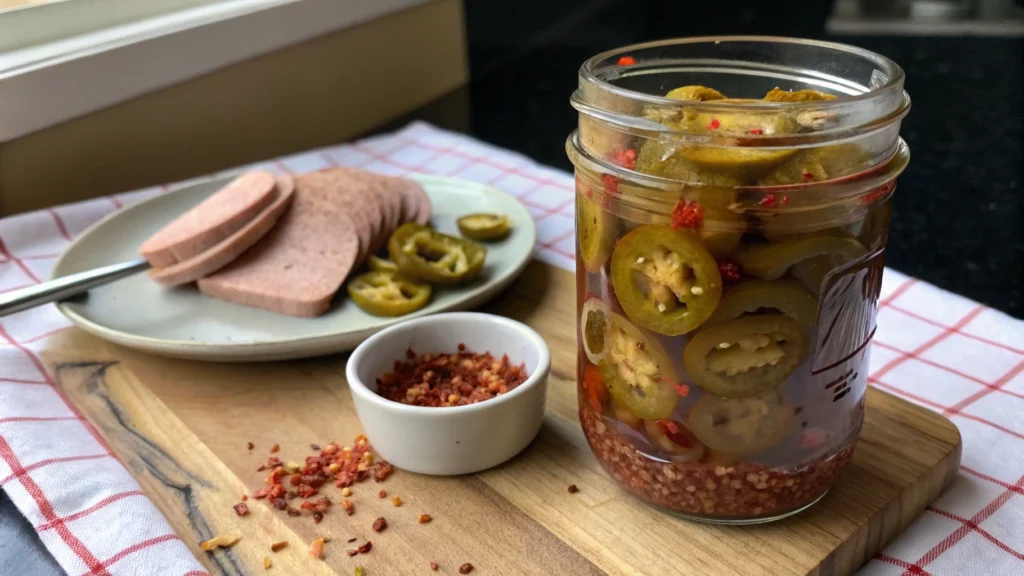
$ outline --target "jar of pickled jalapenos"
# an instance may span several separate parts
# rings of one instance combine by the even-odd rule
[[[765,522],[794,514],[822,498],[851,459],[863,421],[870,340],[873,336],[895,180],[908,164],[909,152],[898,131],[910,105],[901,68],[885,57],[850,46],[797,39],[722,37],[673,40],[637,45],[600,54],[583,64],[571,103],[579,111],[579,125],[565,145],[575,168],[579,346],[578,385],[581,424],[593,451],[609,473],[631,493],[656,506],[686,518],[732,524]]]

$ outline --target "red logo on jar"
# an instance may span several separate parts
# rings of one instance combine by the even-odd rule
[[[812,374],[816,375],[836,368],[863,352],[874,335],[884,261],[884,247],[864,257],[839,268],[828,274],[822,282],[814,360]],[[845,395],[846,383],[856,378],[857,374],[845,373],[826,386],[836,394],[835,401]]]

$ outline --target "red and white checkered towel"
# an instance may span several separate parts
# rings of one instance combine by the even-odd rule
[[[963,469],[955,483],[916,522],[862,569],[861,574],[957,574],[1024,575],[1024,322],[891,270],[886,270],[873,352],[871,384],[949,416],[963,432]],[[47,346],[45,336],[70,326],[52,305],[0,319],[0,485],[37,530],[48,549],[69,574],[201,575],[206,573],[94,431],[54,387],[37,354]],[[574,270],[573,176],[539,165],[526,157],[421,123],[414,123],[399,132],[256,164],[277,171],[302,172],[339,164],[391,174],[422,172],[463,178],[488,184],[517,196],[536,218],[539,242],[536,257],[565,269]],[[54,259],[76,235],[104,215],[167,189],[157,187],[0,220],[0,293],[47,279]]]

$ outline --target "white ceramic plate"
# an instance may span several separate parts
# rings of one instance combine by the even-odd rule
[[[533,218],[518,200],[493,188],[463,180],[415,174],[433,202],[432,226],[443,232],[458,235],[455,218],[475,211],[508,214],[513,226],[511,235],[501,242],[485,244],[489,250],[481,276],[466,286],[450,289],[436,289],[428,307],[399,319],[375,317],[362,311],[341,290],[328,314],[314,319],[296,318],[219,301],[203,295],[193,286],[171,289],[163,288],[141,274],[92,290],[86,297],[58,304],[59,309],[77,326],[101,338],[125,346],[165,356],[214,361],[262,361],[307,357],[351,350],[369,336],[401,320],[444,311],[465,310],[479,306],[508,286],[529,261],[537,238]],[[235,176],[226,176],[189,185],[115,213],[84,232],[59,258],[52,273],[57,277],[138,258],[137,247],[154,232],[213,193]]]

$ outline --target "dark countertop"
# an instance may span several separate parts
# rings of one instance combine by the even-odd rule
[[[1024,210],[1021,102],[1024,98],[1024,38],[844,37],[828,39],[859,45],[890,57],[905,67],[913,107],[901,131],[911,150],[911,165],[899,180],[886,265],[1019,317],[1024,317]],[[391,124],[387,130],[416,117],[524,153],[543,163],[571,171],[563,146],[577,119],[567,100],[576,84],[576,71],[583,60],[599,51],[641,38],[617,37],[612,45],[586,39],[601,37],[601,26],[585,19],[559,31],[559,38],[571,37],[574,45],[544,41],[522,54],[486,47],[471,50],[474,77],[471,84]]]

